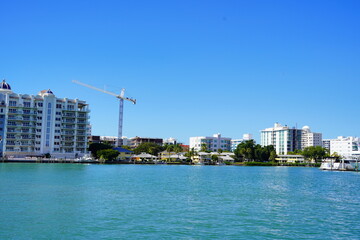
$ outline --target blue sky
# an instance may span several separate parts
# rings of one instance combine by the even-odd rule
[[[15,92],[35,94],[41,90],[50,88],[59,97],[77,98],[85,100],[90,104],[93,135],[117,135],[118,101],[113,97],[71,83],[74,79],[118,93],[122,87],[126,88],[126,95],[138,99],[138,105],[126,104],[125,109],[123,134],[127,136],[162,137],[175,137],[187,144],[189,136],[208,136],[218,132],[227,137],[240,138],[243,133],[252,133],[258,141],[260,130],[272,126],[274,122],[301,127],[308,124],[315,132],[322,132],[324,138],[334,138],[340,135],[360,136],[358,99],[360,83],[360,1],[293,1],[283,0],[214,1],[210,0],[154,1],[47,1],[0,1],[0,77],[6,78]]]

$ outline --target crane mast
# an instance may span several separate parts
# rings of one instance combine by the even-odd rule
[[[122,135],[123,121],[124,101],[125,100],[132,102],[134,104],[136,104],[136,99],[125,97],[125,91],[124,87],[123,90],[122,88],[120,94],[118,94],[108,91],[89,85],[75,80],[73,80],[73,82],[79,85],[98,91],[114,96],[119,99],[119,110],[118,129],[118,133],[117,146],[120,146],[120,144],[122,140]]]

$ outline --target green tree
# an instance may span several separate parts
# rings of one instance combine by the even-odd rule
[[[177,154],[183,151],[183,149],[181,145],[179,144],[175,144],[173,150],[176,154]]]
[[[303,155],[305,159],[310,160],[315,160],[313,161],[318,162],[320,161],[325,157],[327,153],[326,149],[320,146],[309,146],[311,147],[307,147],[302,151],[302,155]]]
[[[218,162],[219,158],[218,156],[214,154],[214,155],[211,156],[212,163],[214,163]]]
[[[138,147],[134,149],[134,152],[135,154],[139,154],[143,152],[148,153],[152,155],[153,155],[157,156],[159,152],[163,151],[164,149],[165,148],[155,143],[152,143],[148,142],[146,143],[141,143]]]
[[[97,153],[100,159],[104,159],[106,161],[113,161],[117,158],[120,153],[116,150],[110,149],[105,149],[103,150],[99,150]]]
[[[187,157],[191,160],[192,160],[192,157],[195,156],[196,153],[194,148],[193,148],[189,149],[189,151],[184,155]]]
[[[295,151],[290,151],[286,154],[291,155],[302,155],[302,150],[298,149],[293,150]]]
[[[239,159],[242,159],[246,161],[254,161],[255,157],[255,144],[254,140],[246,140],[248,141],[244,141],[239,144],[238,145],[234,152],[236,157]]]
[[[93,156],[97,159],[99,158],[98,151],[108,149],[112,149],[112,146],[108,144],[100,143],[91,143],[89,146],[88,150],[90,151]]]
[[[275,162],[277,155],[275,150],[271,151],[270,154],[269,161],[274,162]]]
[[[208,150],[207,144],[206,143],[202,143],[201,146],[201,152],[207,152]]]
[[[169,144],[167,145],[166,146],[166,150],[168,153],[168,161],[170,161],[170,156],[172,151],[173,153],[174,149],[174,145]]]
[[[336,152],[333,153],[333,155],[332,153],[330,157],[333,157],[337,159],[342,159],[342,156],[340,155]]]
[[[121,148],[126,149],[132,151],[133,150],[130,146],[124,145],[122,145]]]

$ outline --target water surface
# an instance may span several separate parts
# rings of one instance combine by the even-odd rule
[[[147,165],[108,165],[0,163],[0,239],[195,239],[360,239],[360,173],[352,172],[326,172],[313,168],[291,167],[247,167],[225,166],[181,166]]]

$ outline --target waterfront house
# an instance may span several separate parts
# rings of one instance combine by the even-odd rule
[[[280,163],[304,163],[305,161],[304,156],[300,155],[279,155],[275,160]]]
[[[118,160],[127,160],[127,161],[131,160],[132,154],[133,156],[133,151],[123,148],[119,147],[115,147],[117,148],[112,148],[115,150],[119,152]]]
[[[157,159],[159,158],[155,156],[150,154],[146,153],[143,152],[143,153],[136,155],[134,155],[130,158],[135,162],[151,162],[159,160]]]

